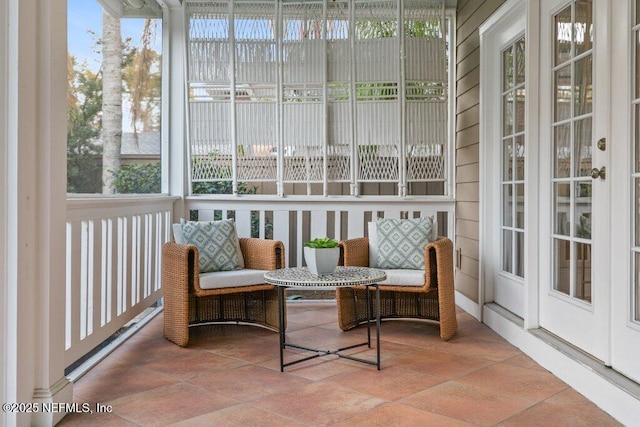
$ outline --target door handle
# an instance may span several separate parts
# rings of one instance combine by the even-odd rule
[[[591,176],[593,179],[597,179],[600,178],[604,180],[606,177],[606,167],[604,166],[599,169],[597,168],[593,168],[591,171]]]

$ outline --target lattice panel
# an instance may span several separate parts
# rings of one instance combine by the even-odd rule
[[[398,164],[399,152],[399,111],[397,102],[358,102],[357,107],[357,127],[358,155],[360,168],[359,173],[359,181],[391,181],[399,179]]]
[[[356,81],[361,82],[390,81],[399,81],[399,62],[398,57],[399,47],[397,35],[397,20],[398,6],[397,1],[357,1],[355,5],[355,28],[356,40],[355,55]]]
[[[356,134],[358,145],[386,145],[391,144],[396,145],[399,141],[399,112],[397,103],[393,102],[360,102],[356,104],[358,121],[357,124]]]
[[[237,181],[270,182],[281,180],[290,183],[350,182],[355,174],[356,182],[399,182],[401,177],[412,182],[445,181],[447,142],[447,59],[443,0],[268,0],[200,1],[184,0],[188,12],[189,140],[192,164],[192,179],[196,181],[232,180],[235,169]],[[399,40],[398,9],[404,7],[403,42]],[[398,55],[403,45],[405,53],[403,59]],[[400,123],[401,111],[405,111],[404,121]],[[229,12],[233,10],[233,21],[229,21]],[[284,169],[278,174],[279,163]],[[354,175],[353,166],[360,168]]]
[[[328,181],[349,181],[351,173],[351,148],[351,104],[346,101],[337,102],[329,102],[328,119],[329,123],[328,134]]]
[[[407,181],[445,181],[445,143],[447,139],[447,102],[407,102],[406,107],[406,144]]]
[[[244,3],[235,3],[234,8],[234,32],[236,43],[236,83],[277,83],[277,55],[275,31],[275,2],[261,3],[253,2],[248,4]]]
[[[349,119],[351,115],[351,104],[348,102],[330,102],[328,112],[330,125],[329,128],[328,141],[329,145],[342,146],[350,146],[351,142],[351,120]]]
[[[448,108],[446,102],[408,102],[406,105],[406,142],[411,145],[432,144],[443,144],[447,139],[447,124]]]
[[[374,181],[379,182],[396,181],[399,179],[398,164],[399,155],[397,146],[393,145],[386,145],[382,146],[359,146],[358,149],[359,168],[358,181]]]
[[[404,25],[405,39],[405,79],[411,81],[428,81],[447,82],[446,36],[443,4],[439,2],[409,0],[404,2],[404,13],[405,21]]]
[[[327,80],[330,82],[347,82],[351,80],[351,56],[349,36],[349,2],[346,0],[331,1],[327,5],[327,19],[326,28],[327,50]]]
[[[236,104],[237,123],[236,132],[238,159],[238,179],[245,181],[275,181],[277,177],[277,147],[276,116],[277,104],[273,102],[245,102]]]
[[[320,83],[324,81],[325,56],[324,52],[325,48],[324,35],[323,2],[310,2],[301,3],[283,3],[282,7],[283,23],[283,53],[284,83]]]
[[[207,82],[226,83],[230,82],[228,71],[230,62],[230,47],[228,41],[229,32],[228,7],[226,2],[215,2],[211,3],[188,3],[189,19],[189,62],[188,66],[190,82]]]
[[[230,102],[196,102],[190,104],[189,119],[189,135],[192,164],[192,180],[197,181],[217,179],[226,180],[232,179],[232,175],[230,159],[233,151],[233,146],[230,135]]]
[[[284,182],[295,182],[322,181],[324,176],[323,149],[324,122],[323,103],[299,102],[284,104],[284,145],[285,149],[284,162]]]
[[[440,144],[421,144],[419,145],[408,145],[406,154],[407,162],[407,181],[417,182],[428,181],[445,181],[445,166],[444,145]]]
[[[328,181],[333,182],[347,182],[350,180],[351,162],[351,151],[350,146],[342,145],[330,145],[327,147],[328,157]]]

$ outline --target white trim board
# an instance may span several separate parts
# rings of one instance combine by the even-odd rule
[[[472,300],[458,291],[455,291],[455,302],[457,306],[475,318],[479,321],[482,321],[481,317],[482,313],[480,307],[477,302]]]

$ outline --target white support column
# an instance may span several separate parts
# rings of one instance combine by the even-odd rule
[[[168,191],[170,195],[181,197],[174,205],[173,218],[180,218],[186,215],[184,211],[184,196],[191,193],[188,187],[191,178],[188,172],[187,143],[186,107],[188,103],[186,85],[187,77],[186,62],[184,57],[187,47],[185,36],[185,18],[183,9],[178,3],[177,7],[173,5],[164,10],[163,27],[163,135],[163,165],[167,165],[168,171],[163,170],[163,175],[168,177]]]
[[[9,20],[13,13],[14,4],[3,2],[0,7],[0,283],[7,285],[0,286],[0,402],[6,402],[15,401],[16,362],[15,353],[9,351],[16,348],[15,335],[15,307],[14,300],[15,284],[11,289],[8,285],[17,281],[9,279],[14,275],[15,269],[9,270],[13,256],[10,250],[15,239],[9,240],[13,224],[9,222],[9,207],[15,192],[8,189],[9,178],[12,172],[8,149],[10,140],[9,136],[8,119],[11,108],[8,96],[10,85],[8,81],[8,65],[14,59],[10,51]],[[0,412],[0,426],[7,426],[15,424],[15,416],[10,413]]]
[[[277,109],[276,113],[277,129],[277,195],[281,197],[285,196],[284,183],[284,157],[285,153],[284,142],[284,127],[283,86],[284,75],[283,56],[283,31],[282,2],[276,2],[276,21],[275,26],[277,74],[276,87],[276,95]]]
[[[323,73],[323,134],[322,138],[323,144],[323,196],[328,196],[328,175],[329,171],[328,164],[328,146],[329,126],[328,103],[328,75],[327,64],[328,58],[327,51],[328,47],[327,36],[327,0],[323,1],[323,8],[322,12],[323,16],[322,21],[322,39],[323,43],[322,62],[324,65],[322,75]]]
[[[13,23],[8,38],[7,102],[7,195],[6,200],[7,252],[12,254],[6,265],[9,326],[6,360],[13,372],[8,381],[9,392],[6,397],[14,402],[72,402],[72,385],[64,376],[65,362],[65,233],[66,211],[66,71],[66,0],[8,0],[9,20]],[[51,425],[60,420],[65,413],[23,413],[8,421],[17,425]]]
[[[398,120],[400,131],[400,137],[398,151],[398,168],[399,172],[398,193],[399,197],[407,197],[408,187],[406,180],[406,168],[407,164],[406,155],[406,95],[405,56],[404,10],[404,4],[403,0],[398,0],[397,10],[398,46],[400,51],[398,69],[399,76],[398,81],[398,101],[399,105],[398,112]]]
[[[357,76],[356,53],[356,37],[355,28],[356,24],[355,9],[355,2],[349,2],[349,23],[348,30],[349,48],[351,72],[350,87],[351,117],[351,133],[352,137],[351,150],[351,180],[350,184],[351,190],[350,192],[353,197],[359,195],[359,189],[358,180],[360,164],[358,154],[357,119],[357,96],[356,84]]]
[[[234,2],[229,0],[228,6],[229,26],[228,24],[229,49],[229,65],[230,95],[230,131],[232,150],[232,191],[234,195],[238,196],[238,152],[237,129],[237,116],[236,93],[236,50],[235,25]]]
[[[455,156],[455,138],[456,134],[455,105],[457,95],[456,90],[457,75],[456,70],[457,59],[455,46],[457,46],[456,33],[457,24],[456,21],[456,11],[445,11],[448,20],[448,47],[448,53],[448,87],[447,96],[448,114],[455,117],[448,119],[447,138],[448,143],[447,148],[443,154],[445,155],[445,175],[446,181],[445,194],[451,197],[455,197],[455,177],[456,173]],[[455,235],[450,236],[455,237]]]

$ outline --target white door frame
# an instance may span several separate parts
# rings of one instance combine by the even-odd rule
[[[501,110],[500,106],[501,100],[496,98],[496,94],[501,93],[500,79],[495,78],[501,74],[501,52],[496,48],[516,39],[525,33],[525,59],[532,56],[526,0],[507,0],[480,28],[480,166],[480,265],[479,269],[480,305],[494,301],[494,281],[496,257],[500,257],[500,243],[494,237],[500,225],[500,210],[501,195],[497,185],[500,181],[501,160],[500,147],[494,142],[501,139],[500,125]],[[537,110],[532,112],[530,94],[537,94],[537,85],[530,85],[530,76],[537,71],[527,59],[525,66],[526,83],[525,122],[526,139],[525,172],[525,277],[523,292],[523,315],[526,328],[536,327],[538,303],[537,294],[537,239],[529,236],[537,236],[537,216],[526,213],[537,204],[537,182],[531,172],[537,169],[537,146],[533,148],[529,141],[538,141],[532,135],[537,135],[537,129],[528,123],[536,123]],[[512,35],[507,41],[504,35],[505,31]]]

